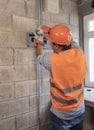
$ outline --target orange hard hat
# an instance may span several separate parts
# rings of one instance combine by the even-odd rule
[[[70,29],[66,26],[61,24],[58,24],[56,25],[51,28],[49,33],[46,38],[48,38],[46,39],[54,43],[62,45],[67,45],[71,43],[73,39],[73,37],[72,37]]]

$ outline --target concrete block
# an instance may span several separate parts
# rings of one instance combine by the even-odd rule
[[[13,99],[14,97],[14,84],[12,83],[8,83],[4,84],[0,84],[0,101],[9,100]]]
[[[31,62],[33,63],[29,65],[29,80],[36,80],[37,78],[37,67],[35,66],[37,66],[35,62]]]
[[[0,47],[14,47],[11,45],[13,45],[15,40],[13,34],[14,33],[8,32],[1,32],[0,30]]]
[[[31,48],[27,49],[15,49],[14,54],[15,60],[15,64],[29,64],[35,61],[36,60],[35,49],[31,49],[33,48],[29,49]]]
[[[49,79],[43,79],[42,82],[41,89],[41,93],[45,93],[46,91],[46,93],[50,91],[50,86]]]
[[[50,94],[49,93],[47,94],[42,94],[40,97],[40,104],[41,108],[45,107],[45,108],[49,107],[50,103]]]
[[[1,30],[4,31],[11,31],[12,29],[12,19],[10,14],[6,14],[5,12],[1,11],[0,14],[0,32]]]
[[[0,48],[0,65],[9,65],[13,64],[13,49],[4,48]]]
[[[37,85],[37,81],[35,80],[31,80],[30,83],[30,87],[29,92],[31,93],[29,93],[32,97],[32,95],[36,95],[38,90]]]
[[[27,65],[16,65],[14,66],[0,66],[0,81],[1,83],[4,82],[20,81],[23,80],[28,80],[29,76],[28,77],[29,72],[28,68],[29,69]]]
[[[30,85],[30,81],[22,81],[20,82],[15,82],[15,97],[17,98],[22,97],[29,96],[29,91]]]
[[[77,14],[78,13],[74,11],[70,13],[70,24],[78,27],[79,23],[79,19]]]
[[[17,32],[0,32],[0,47],[6,47],[19,48],[27,48],[27,46],[26,41],[27,43],[26,38],[26,33],[20,32],[21,33]]]
[[[23,99],[18,99],[4,102],[0,102],[0,119],[1,119],[13,116],[19,114],[29,112],[29,98],[21,98]]]
[[[7,0],[0,0],[0,4],[3,5],[7,3]]]
[[[29,130],[27,129],[31,128],[33,129],[31,130],[36,130],[35,127],[37,124],[38,119],[37,112],[34,111],[33,113],[27,113],[16,116],[16,126],[17,130],[26,130],[24,129]],[[35,128],[32,128],[33,126]]]
[[[77,3],[73,1],[69,0],[71,1],[68,0],[64,1],[66,0],[62,0],[62,11],[69,14],[74,8],[75,6],[77,10]]]
[[[14,109],[15,111],[16,116],[18,114],[29,112],[29,98],[27,97],[25,98],[23,98],[15,100],[12,104],[12,105],[16,107]],[[13,105],[14,104],[16,105]]]
[[[37,111],[35,111],[29,114],[30,124],[30,125],[31,130],[33,126],[34,127],[38,126],[38,115]],[[33,127],[33,129],[34,129],[34,128]]]
[[[73,37],[75,38],[79,38],[79,31],[78,27],[76,28],[75,26],[69,25],[69,27],[71,31]]]
[[[38,109],[38,97],[36,96],[30,96],[30,111],[33,111]]]
[[[35,129],[36,127],[37,124],[38,126],[38,116],[36,111],[35,111],[31,113],[27,113],[16,116],[16,126],[17,130],[25,130],[26,128],[26,130],[30,128],[33,130],[37,130]]]
[[[10,118],[2,120],[0,120],[0,130],[15,130],[15,118],[13,117]]]
[[[27,10],[27,16],[32,18],[37,19],[38,17],[38,4],[37,0],[28,0],[27,2],[26,0]]]
[[[15,82],[15,96],[16,98],[28,96],[32,95],[36,95],[37,93],[37,84],[36,80],[30,80],[32,81],[27,81]]]
[[[11,1],[13,0],[9,1],[7,5],[6,12],[9,14],[14,14],[20,16],[26,16],[25,11],[25,2],[24,1],[20,1],[16,0],[15,2],[15,0]],[[5,4],[5,6],[6,6],[6,5]]]
[[[2,32],[0,30],[0,47],[9,47],[16,48],[21,47],[19,48],[23,47],[26,48],[27,47],[26,42],[26,33],[20,32],[21,33],[17,32],[4,32],[6,31]]]
[[[45,12],[45,13],[42,14],[43,22],[43,24],[50,26],[52,25],[51,19],[51,15],[49,15],[49,14]]]
[[[47,12],[52,13],[59,13],[60,9],[60,1],[58,0],[47,0]]]
[[[62,0],[62,4],[61,2],[62,6],[61,4],[62,10],[64,12],[69,13],[69,12],[71,8],[71,1],[68,0],[64,1],[66,0]]]
[[[29,32],[35,31],[35,30],[37,27],[38,21],[34,19],[24,17],[13,15],[13,29],[16,31]]]
[[[27,114],[23,114],[16,116],[16,126],[17,130],[24,130],[28,128],[29,128],[30,124],[28,123],[30,123],[29,116],[30,113],[25,113]]]
[[[13,32],[13,35],[15,40],[13,44],[11,46],[15,48],[27,48],[27,46],[26,41],[27,43],[26,38],[26,33],[22,32],[15,32],[17,31]]]
[[[68,24],[69,24],[69,14],[67,13],[63,13],[65,12],[62,13],[51,15],[51,20],[52,22],[57,24],[58,23],[64,23],[65,25],[65,23]]]

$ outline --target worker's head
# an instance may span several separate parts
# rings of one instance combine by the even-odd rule
[[[64,49],[65,50],[71,47],[70,46],[70,45],[73,39],[73,37],[72,37],[70,29],[66,26],[61,24],[58,24],[54,26],[50,29],[49,33],[46,38],[47,38],[47,40],[51,41],[54,47],[54,44],[56,47],[60,46],[58,47],[62,47],[62,51]]]

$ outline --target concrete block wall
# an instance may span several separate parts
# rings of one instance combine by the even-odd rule
[[[89,1],[93,1],[91,0],[79,0],[78,2],[79,4],[83,4]]]
[[[38,4],[37,0],[0,0],[0,130],[37,130],[38,126],[39,118],[38,94],[37,79],[36,61],[35,48],[28,48],[26,44],[26,36],[27,32],[30,32],[35,31],[38,25]],[[54,0],[52,2],[50,6],[50,3],[48,8],[47,4],[47,0],[44,0],[43,3],[42,22],[47,25],[52,26],[58,23],[61,23],[66,25],[69,26],[72,32],[74,38],[78,43],[79,41],[78,16],[77,4],[77,0],[57,0],[58,6],[55,4]],[[44,68],[40,67],[40,70],[42,78],[40,101],[40,118],[41,130],[48,130],[49,116],[50,99],[49,92],[49,79],[48,81],[49,74]],[[58,12],[53,11],[54,7],[51,13],[51,6],[53,4],[58,8]]]

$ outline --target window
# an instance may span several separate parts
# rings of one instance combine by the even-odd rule
[[[94,31],[94,20],[90,20],[88,23],[88,31],[91,32],[89,31]]]
[[[94,13],[84,16],[84,48],[86,59],[86,60],[88,67],[88,71],[85,81],[85,85],[87,86],[94,87]]]

